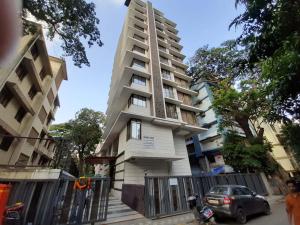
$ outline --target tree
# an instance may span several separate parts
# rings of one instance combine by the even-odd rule
[[[250,128],[249,121],[255,121],[259,118],[268,116],[265,115],[269,112],[269,102],[261,88],[262,84],[257,78],[260,72],[258,67],[251,68],[247,66],[247,51],[242,46],[238,46],[235,41],[226,41],[219,47],[209,49],[207,45],[197,50],[195,55],[191,60],[191,69],[189,70],[195,84],[197,81],[207,81],[212,84],[213,98],[213,107],[217,114],[222,117],[220,125],[221,130],[228,127],[235,127],[237,122],[241,128],[242,128],[248,139],[253,138],[253,133]],[[264,138],[262,130],[257,132],[260,136],[260,138]]]
[[[300,163],[300,126],[299,124],[295,124],[289,123],[287,124],[285,124],[282,128],[281,135],[284,142],[293,152],[298,163]]]
[[[263,136],[264,132],[263,128],[258,128],[254,134],[255,127],[250,125],[251,120],[253,124],[261,118],[267,118],[269,113],[270,101],[265,94],[260,78],[260,69],[258,65],[252,68],[248,66],[247,59],[248,56],[247,49],[237,45],[234,41],[226,41],[219,47],[209,49],[207,46],[200,48],[190,62],[191,68],[189,71],[194,83],[205,81],[211,86],[213,101],[212,107],[220,119],[219,126],[220,129],[226,137],[222,152],[226,162],[230,165],[234,167],[236,171],[246,172],[253,171],[262,171],[269,172],[273,171],[275,164],[272,160],[269,152],[271,148],[270,144],[264,140]],[[234,132],[238,126],[243,130],[246,137],[239,136]]]
[[[79,161],[79,171],[80,175],[84,174],[84,159],[95,152],[96,145],[101,141],[101,138],[105,121],[105,115],[101,112],[94,111],[91,109],[84,108],[76,113],[75,119],[68,122],[68,128],[70,131],[70,138],[76,147],[77,152]]]
[[[232,82],[236,79],[240,78],[246,74],[249,74],[248,68],[246,66],[247,59],[247,55],[243,48],[237,45],[236,40],[229,40],[222,43],[220,47],[213,48],[209,48],[208,45],[202,47],[198,49],[193,57],[189,61],[190,66],[188,72],[193,79],[192,83],[196,83],[200,80],[209,82],[216,83],[229,78]]]
[[[74,64],[80,68],[83,64],[89,66],[90,64],[87,58],[84,45],[82,42],[84,38],[86,40],[89,47],[95,44],[101,47],[103,44],[100,38],[100,33],[97,27],[99,20],[96,16],[95,7],[95,3],[88,3],[84,0],[51,0],[53,1],[45,0],[23,0],[22,18],[24,22],[25,31],[28,32],[33,30],[34,28],[26,22],[29,14],[31,14],[35,19],[44,23],[47,25],[48,33],[47,34],[51,41],[57,35],[63,41],[61,46],[67,56],[72,56]]]
[[[218,115],[221,115],[221,128],[232,127],[236,126],[235,121],[241,127],[245,134],[247,139],[250,139],[254,137],[253,132],[250,127],[249,121],[251,121],[253,125],[259,118],[263,118],[269,111],[269,102],[261,91],[259,87],[260,84],[255,80],[249,80],[240,82],[237,88],[235,87],[227,80],[220,81],[218,85],[213,88],[213,107]],[[259,129],[256,133],[260,139],[263,139],[263,129]]]
[[[267,142],[262,143],[260,139],[256,138],[252,138],[250,144],[246,144],[243,137],[239,136],[233,132],[228,132],[225,137],[224,145],[222,151],[223,156],[227,164],[231,165],[236,171],[243,172],[254,172],[261,171],[265,172],[269,174],[275,171],[277,165],[271,157],[269,153],[272,149],[271,145]]]
[[[271,115],[277,115],[273,120],[283,119],[288,120],[289,118],[296,119],[300,119],[300,0],[237,0],[235,4],[243,4],[245,7],[245,12],[233,20],[230,26],[243,26],[243,33],[238,39],[239,43],[247,46],[249,53],[249,66],[259,63],[262,71],[261,76],[262,81],[265,85],[266,94],[272,99]]]
[[[82,175],[85,173],[84,160],[87,156],[92,155],[95,151],[96,145],[100,142],[103,131],[105,120],[105,116],[102,112],[98,112],[87,108],[83,108],[77,112],[74,119],[62,124],[53,125],[51,128],[53,137],[60,137],[61,150],[59,154],[63,154],[67,155],[71,153],[78,157],[78,162],[79,174]]]

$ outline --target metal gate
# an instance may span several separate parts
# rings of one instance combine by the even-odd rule
[[[149,218],[155,218],[163,216],[186,212],[189,211],[187,200],[188,196],[195,194],[197,194],[201,197],[207,193],[211,187],[215,185],[234,184],[246,186],[257,193],[263,195],[267,195],[267,191],[260,174],[256,174],[236,174],[212,176],[194,177],[190,176],[172,177],[145,177],[145,216]]]
[[[74,186],[75,179],[43,180],[10,180],[0,179],[0,183],[8,183],[12,185],[8,205],[14,204],[17,202],[24,202],[24,208],[22,212],[22,224],[43,225],[74,224],[83,224],[106,220],[109,194],[110,182],[110,178],[91,178],[91,189],[87,189],[82,191],[73,188]]]

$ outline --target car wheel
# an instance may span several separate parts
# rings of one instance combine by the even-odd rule
[[[270,205],[266,202],[264,202],[264,214],[266,215],[270,215],[271,213]]]
[[[245,213],[243,209],[242,208],[238,208],[237,211],[236,218],[237,222],[241,224],[245,224],[247,222],[247,218]]]

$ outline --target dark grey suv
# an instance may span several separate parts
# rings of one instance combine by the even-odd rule
[[[245,186],[235,185],[219,185],[211,188],[209,192],[206,194],[205,199],[206,204],[214,211],[216,218],[225,217],[223,216],[236,218],[237,222],[243,224],[247,223],[247,216],[260,213],[270,214],[270,208],[269,204],[266,199],[262,196],[258,195]]]

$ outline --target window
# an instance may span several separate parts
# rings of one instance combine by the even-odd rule
[[[191,96],[178,91],[177,90],[177,95],[179,100],[183,102],[184,104],[188,105],[192,105],[192,100]]]
[[[32,163],[37,159],[38,153],[35,151],[33,151],[33,153],[31,157],[31,161]]]
[[[131,81],[131,85],[132,83],[144,86],[146,86],[146,78],[135,75],[133,75]]]
[[[11,137],[9,133],[8,133],[0,127],[0,134],[1,132],[0,141],[1,139],[0,148],[1,150],[8,151],[14,139],[14,137]],[[6,136],[1,136],[3,135],[8,135]]]
[[[17,165],[27,165],[28,162],[30,157],[22,153],[21,153],[16,163],[14,164]]]
[[[163,51],[166,52],[166,48],[164,46],[158,45],[158,48]]]
[[[53,118],[52,117],[51,113],[49,113],[47,118],[47,122],[46,125],[48,126],[51,122]]]
[[[162,56],[160,56],[160,60],[162,63],[169,64],[168,61],[168,59]]]
[[[145,42],[145,38],[142,37],[136,34],[134,34],[133,37],[134,38],[140,41]]]
[[[216,186],[212,188],[211,188],[209,192],[211,194],[227,195],[229,194],[229,188],[225,187],[222,187]]]
[[[177,61],[182,62],[182,59],[181,58],[174,55],[171,56]]]
[[[180,67],[173,65],[173,67],[175,67],[177,72],[184,74],[185,74],[185,70]]]
[[[167,117],[175,119],[178,119],[177,111],[176,109],[176,105],[171,104],[167,103],[166,104],[166,109]]]
[[[28,72],[24,64],[21,62],[17,68],[16,71],[16,73],[19,79],[22,81],[24,78],[28,73]]]
[[[163,37],[159,35],[156,36],[163,41],[165,41],[164,37]]]
[[[5,85],[1,91],[0,94],[0,103],[4,106],[2,107],[6,107],[10,100],[12,99],[13,95],[7,86]]]
[[[134,119],[130,120],[127,124],[127,140],[132,139],[141,139],[141,121],[139,120]]]
[[[135,24],[134,27],[139,30],[143,32],[144,32],[144,28],[139,26]]]
[[[178,85],[185,88],[188,88],[188,83],[184,80],[177,77],[175,77],[175,80]]]
[[[135,8],[136,11],[142,14],[144,14],[144,12],[139,10]]]
[[[180,52],[180,49],[174,46],[171,46],[171,48],[179,52]]]
[[[45,120],[47,116],[47,113],[44,107],[45,106],[42,106],[40,111],[38,115],[39,118],[42,124],[44,124]]]
[[[146,65],[147,64],[143,61],[137,59],[133,59],[132,64],[131,62],[131,67],[134,67],[141,68],[145,69]]]
[[[251,195],[254,193],[247,188],[243,187],[239,189],[241,190],[240,191],[242,195]]]
[[[196,117],[194,112],[183,110],[181,110],[181,112],[182,120],[187,123],[192,125],[196,125]]]
[[[177,34],[173,31],[169,29],[167,29],[168,31],[169,32],[176,35]]]
[[[162,33],[163,31],[163,29],[157,26],[156,25],[157,30],[161,31]]]
[[[169,80],[173,80],[172,79],[170,72],[170,71],[163,69],[161,69],[162,76],[167,79]]]
[[[40,72],[39,75],[42,81],[43,81],[47,74],[46,75],[46,71],[44,67],[43,67]]]
[[[175,39],[171,37],[169,37],[169,39],[177,43],[178,41]]]
[[[155,20],[155,21],[161,24],[162,24],[162,22],[156,19]]]
[[[31,144],[33,146],[34,146],[37,140],[39,134],[35,128],[33,126],[28,136],[31,138],[27,138],[27,142]]]
[[[138,46],[134,45],[132,51],[134,51],[138,52],[142,54],[145,54],[145,49],[142,48]]]
[[[146,98],[142,96],[136,95],[131,95],[131,96],[128,101],[128,108],[131,104],[133,105],[141,107],[146,107]]]
[[[163,87],[164,91],[164,95],[165,97],[174,98],[173,88],[172,87],[168,85],[164,85]]]
[[[138,21],[144,22],[144,20],[136,16],[135,15],[135,19],[140,20]]]
[[[21,123],[23,119],[27,112],[22,106],[21,106],[18,111],[16,115],[15,114],[15,119],[19,122]]]
[[[32,46],[32,47],[30,51],[31,51],[32,57],[33,55],[34,60],[36,60],[37,56],[38,58],[39,52],[38,47],[36,43]]]
[[[28,94],[31,100],[32,99],[33,99],[37,93],[37,90],[35,86],[33,85],[32,85],[28,93]]]

